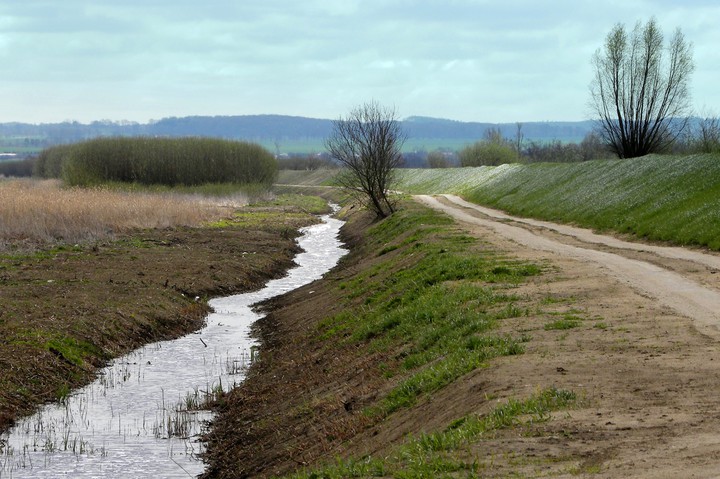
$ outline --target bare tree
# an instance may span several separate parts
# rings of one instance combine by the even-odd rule
[[[718,116],[708,114],[699,120],[697,127],[698,131],[694,138],[696,145],[696,150],[703,153],[715,153],[720,152],[720,119]]]
[[[522,131],[523,124],[519,122],[516,122],[516,132],[514,146],[517,153],[517,159],[519,163],[522,156],[522,150],[524,137],[524,133]]]
[[[676,30],[667,47],[663,47],[663,36],[654,18],[643,25],[639,21],[629,37],[622,24],[617,24],[607,36],[604,48],[597,51],[592,59],[595,75],[591,87],[592,106],[599,118],[599,131],[602,138],[620,158],[629,158],[666,150],[679,136],[687,123],[690,96],[688,85],[694,66],[692,58],[692,45],[686,42],[680,28]]]
[[[340,163],[345,169],[345,173],[340,175],[340,182],[348,191],[356,193],[358,198],[380,217],[387,217],[395,211],[395,203],[390,194],[391,187],[393,183],[395,170],[402,162],[401,148],[406,138],[394,108],[386,108],[373,101],[359,106],[352,110],[346,118],[340,118],[334,122],[330,136],[325,140],[325,146],[331,157]]]
[[[450,166],[450,162],[443,151],[439,150],[435,150],[427,154],[426,163],[429,168],[447,168]]]

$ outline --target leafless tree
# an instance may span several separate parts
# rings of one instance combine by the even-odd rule
[[[426,163],[429,168],[447,168],[450,166],[450,162],[447,157],[442,151],[438,150],[434,150],[427,155]]]
[[[395,169],[402,164],[401,148],[406,138],[394,108],[386,108],[373,101],[359,106],[352,110],[346,118],[342,117],[334,122],[330,136],[325,140],[325,146],[331,157],[341,164],[345,169],[345,173],[340,175],[340,183],[349,191],[355,193],[357,197],[381,218],[386,217],[394,212],[396,206],[391,194],[391,187],[394,181]]]
[[[697,150],[703,153],[715,153],[720,152],[720,118],[715,115],[707,115],[699,120],[697,128],[698,130],[695,140]]]
[[[516,122],[516,132],[514,145],[517,153],[517,159],[519,163],[522,156],[522,150],[524,138],[524,134],[522,131],[523,124],[519,122]]]
[[[690,96],[688,85],[694,66],[692,58],[692,45],[686,41],[681,31],[677,29],[665,49],[662,33],[653,17],[643,26],[639,21],[629,36],[623,24],[617,24],[607,36],[604,48],[597,51],[592,60],[594,68],[594,79],[590,87],[592,100],[591,104],[599,119],[599,131],[603,139],[620,158],[629,158],[666,150],[679,136],[687,123]]]

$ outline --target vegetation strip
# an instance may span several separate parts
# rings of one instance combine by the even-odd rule
[[[482,440],[483,436],[502,429],[527,425],[548,420],[551,412],[573,406],[577,396],[571,391],[548,388],[525,400],[510,400],[484,416],[473,415],[461,418],[449,425],[445,430],[420,436],[407,441],[388,456],[380,459],[371,457],[338,461],[336,464],[287,476],[292,479],[339,479],[357,477],[444,477],[448,474],[454,473],[477,474],[487,467],[488,457],[470,457],[461,449]]]
[[[368,226],[367,212],[353,213],[343,233],[354,249],[326,279],[272,301],[269,314],[257,324],[262,344],[260,359],[250,369],[248,379],[226,397],[209,436],[208,467],[205,477],[267,476],[292,473],[300,464],[316,464],[338,455],[348,457],[357,455],[357,445],[373,431],[380,431],[398,415],[411,414],[463,378],[492,366],[493,357],[521,355],[530,337],[527,333],[499,327],[506,321],[529,314],[521,298],[513,293],[517,286],[542,273],[541,266],[511,258],[462,233],[448,217],[406,200],[394,215]],[[520,415],[530,413],[528,406],[513,401],[490,416],[496,420],[514,410]],[[466,460],[451,447],[433,459],[459,464]],[[475,412],[469,409],[453,423],[456,429],[462,422],[473,428]],[[542,395],[571,397],[573,393],[553,391]],[[326,477],[352,477],[344,469]],[[436,441],[430,434],[421,441]],[[388,451],[394,444],[382,444]]]
[[[115,137],[95,139],[73,144],[55,146],[42,151],[34,164],[34,175],[46,178],[60,178],[69,185],[89,186],[110,182],[140,183],[147,185],[197,185],[228,182],[240,184],[261,184],[269,187],[277,175],[277,162],[270,152],[255,143],[207,138],[188,138]]]

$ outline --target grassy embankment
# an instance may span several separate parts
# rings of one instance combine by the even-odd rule
[[[223,185],[169,190],[165,187],[142,188],[117,184],[109,188],[65,188],[56,180],[0,180],[0,413],[0,431],[42,402],[58,399],[93,378],[95,371],[107,360],[149,342],[183,335],[200,327],[207,312],[205,298],[257,288],[289,267],[296,249],[294,239],[297,228],[317,221],[311,214],[329,209],[320,198],[281,198],[270,203],[239,209],[239,204],[254,200],[241,185]]]
[[[271,313],[257,325],[263,344],[260,361],[252,366],[248,380],[228,396],[211,434],[208,477],[259,477],[290,473],[298,468],[298,463],[317,464],[331,459],[331,465],[301,472],[298,477],[437,477],[448,473],[471,474],[487,467],[491,458],[482,452],[468,452],[493,431],[511,427],[524,427],[549,419],[551,411],[571,405],[576,393],[541,384],[533,397],[509,397],[499,404],[494,398],[478,396],[443,404],[443,414],[417,412],[436,395],[460,385],[470,376],[492,366],[495,357],[522,355],[531,335],[504,325],[507,321],[549,309],[513,294],[516,287],[543,273],[541,266],[513,259],[459,230],[448,217],[411,202],[405,202],[398,214],[369,227],[366,217],[354,212],[344,232],[354,250],[326,280],[295,291],[271,304]],[[414,433],[435,429],[405,442],[385,435]],[[440,424],[437,417],[451,415],[448,422]],[[346,459],[332,462],[336,454]]]
[[[613,231],[630,234],[651,240],[665,241],[677,244],[705,246],[720,250],[720,157],[716,155],[668,156],[652,155],[647,157],[623,160],[602,160],[569,164],[546,163],[521,165],[517,164],[492,167],[400,170],[398,189],[411,194],[431,194],[450,193],[457,194],[472,202],[495,207],[513,214],[575,224],[603,231]],[[324,177],[315,171],[307,181],[330,184],[333,172],[325,172]],[[282,173],[278,181],[301,183],[305,181],[299,173]]]

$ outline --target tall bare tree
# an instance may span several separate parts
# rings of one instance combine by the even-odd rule
[[[325,146],[331,157],[338,161],[345,169],[345,173],[340,175],[340,182],[348,191],[356,193],[360,200],[380,217],[387,217],[395,211],[395,203],[390,193],[394,178],[395,169],[402,164],[401,148],[406,138],[394,108],[386,108],[373,101],[359,106],[352,110],[346,118],[342,117],[334,122],[330,136],[325,140]]]
[[[688,85],[694,66],[692,58],[692,45],[686,41],[680,29],[676,30],[665,48],[663,36],[654,17],[643,26],[639,21],[629,36],[623,24],[617,24],[608,35],[603,49],[598,49],[593,57],[594,79],[590,87],[593,107],[599,119],[599,130],[603,139],[620,158],[629,158],[664,151],[675,141],[687,124],[690,96]]]

